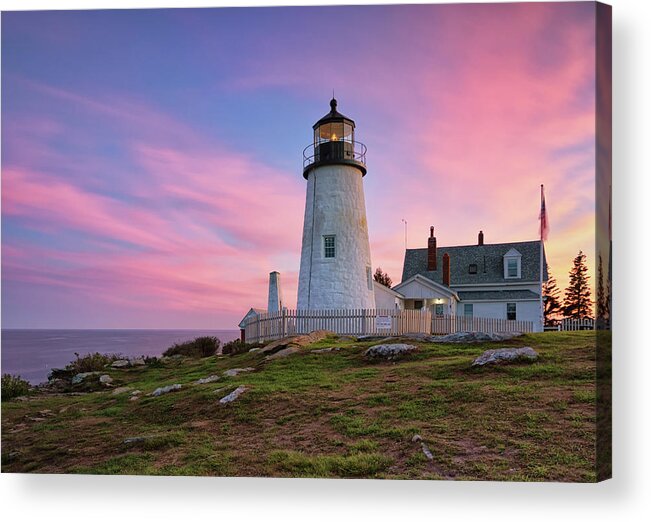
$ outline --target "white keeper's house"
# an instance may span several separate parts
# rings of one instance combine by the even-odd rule
[[[401,283],[388,290],[376,289],[376,302],[383,305],[391,304],[406,309],[418,309],[429,308],[433,315],[446,315],[532,321],[538,330],[542,329],[540,322],[540,297],[541,293],[540,262],[541,240],[507,243],[485,244],[483,231],[479,232],[477,242],[471,245],[439,247],[432,226],[426,248],[406,249]],[[546,268],[543,274],[543,281],[547,280]],[[543,249],[543,268],[546,266]],[[382,292],[382,298],[377,297]]]

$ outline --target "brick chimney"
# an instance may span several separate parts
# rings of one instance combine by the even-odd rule
[[[478,245],[480,246],[484,245],[484,236],[483,231],[480,230],[479,234],[478,235]]]
[[[442,281],[444,285],[449,287],[450,285],[450,257],[448,253],[443,254],[443,268]]]
[[[430,236],[428,239],[427,271],[437,271],[437,241],[435,236],[434,238],[434,228],[432,225],[430,228]]]

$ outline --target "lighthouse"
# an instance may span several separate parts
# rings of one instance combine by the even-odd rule
[[[366,146],[355,139],[355,122],[337,111],[337,101],[333,98],[330,103],[331,111],[313,125],[313,142],[304,149],[303,175],[307,183],[297,305],[298,309],[307,310],[375,308],[375,299],[363,184],[363,178],[366,174]]]

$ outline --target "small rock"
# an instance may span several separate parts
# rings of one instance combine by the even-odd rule
[[[132,396],[128,399],[131,401],[135,401],[139,400],[140,396],[136,395],[134,396]]]
[[[48,409],[43,409],[45,410],[41,410],[37,413],[42,416],[53,416],[56,414],[52,413],[52,410]]]
[[[340,351],[340,348],[338,347],[329,347],[331,348],[326,348],[313,350],[309,353],[325,353],[335,351]]]
[[[249,354],[250,353],[256,352],[261,350],[261,348],[257,347],[259,348],[253,348],[249,350]]]
[[[175,391],[177,391],[181,389],[183,387],[179,384],[173,384],[171,385],[170,385],[158,388],[151,393],[150,395],[155,397]]]
[[[130,366],[130,361],[126,359],[121,359],[113,362],[111,365],[112,368],[125,368]]]
[[[124,440],[123,443],[124,444],[128,445],[140,443],[144,442],[146,439],[146,437],[138,436],[140,437],[131,437]]]
[[[426,443],[421,441],[421,448],[426,457],[431,461],[434,457]]]
[[[413,442],[418,442],[422,441],[422,437],[419,435],[417,434],[413,436],[412,441]]]
[[[133,366],[142,366],[146,365],[144,358],[140,357],[139,357],[130,361],[130,365]]]
[[[244,393],[247,389],[245,386],[240,386],[237,388],[232,392],[221,399],[219,401],[220,404],[227,404],[237,399],[240,395]]]
[[[196,381],[196,384],[204,384],[211,383],[217,381],[221,379],[221,377],[217,375],[211,375],[205,378],[202,378]]]
[[[364,355],[369,358],[379,358],[389,360],[393,360],[409,354],[417,350],[417,346],[406,344],[381,344],[379,345],[375,345],[367,349]]]
[[[105,374],[99,377],[99,382],[106,385],[109,384],[113,382],[113,380],[109,375]]]
[[[143,393],[141,390],[135,390],[130,394],[134,396],[139,395]]]
[[[226,370],[223,375],[230,377],[234,377],[238,375],[239,373],[246,372],[254,371],[254,368],[253,368],[247,367],[249,368],[237,368]]]
[[[534,361],[538,359],[538,353],[530,347],[524,347],[520,348],[507,348],[491,350],[487,350],[473,361],[472,366],[482,366],[494,364],[506,363],[522,361]]]
[[[12,451],[5,455],[3,455],[3,463],[9,464],[18,460],[21,454],[20,452],[16,451]]]

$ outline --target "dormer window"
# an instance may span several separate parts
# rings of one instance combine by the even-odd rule
[[[504,279],[517,279],[521,278],[521,254],[516,250],[512,248],[504,256]]]
[[[510,258],[508,259],[507,260],[507,278],[514,278],[518,277],[518,260],[514,258]]]

